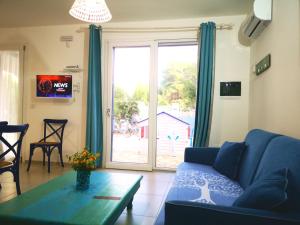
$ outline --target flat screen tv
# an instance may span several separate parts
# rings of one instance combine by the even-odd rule
[[[241,82],[220,82],[220,96],[241,96]]]
[[[36,95],[37,97],[48,98],[72,98],[72,76],[70,75],[37,75],[36,78]]]

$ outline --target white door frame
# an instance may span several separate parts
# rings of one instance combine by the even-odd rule
[[[106,130],[105,128],[106,136],[105,134],[106,139],[105,150],[106,148],[105,167],[108,168],[122,169],[143,170],[150,171],[154,168],[155,160],[156,138],[156,119],[157,93],[157,53],[157,43],[153,41],[108,41],[107,57],[108,56],[106,79],[106,84],[104,92],[107,94],[106,99],[106,104],[104,110],[106,113],[105,118]],[[112,162],[111,160],[112,148],[111,144],[112,136],[112,122],[112,99],[113,65],[114,61],[113,60],[113,51],[115,47],[142,47],[144,46],[150,47],[150,54],[149,95],[149,127],[148,150],[148,161],[146,164],[118,162]]]
[[[105,76],[105,86],[104,93],[106,93],[105,100],[106,103],[104,109],[106,113],[109,109],[109,115],[105,113],[105,136],[105,166],[106,168],[140,170],[152,171],[153,170],[161,170],[174,171],[177,169],[156,167],[157,147],[157,123],[156,118],[157,110],[158,78],[158,47],[160,42],[179,44],[195,42],[197,44],[196,39],[192,38],[188,38],[184,39],[153,40],[129,41],[125,40],[117,41],[107,41],[106,58],[108,59]],[[138,46],[150,46],[150,70],[149,93],[149,128],[148,151],[148,163],[146,164],[111,162],[110,159],[112,146],[111,145],[111,128],[112,98],[112,91],[113,69],[113,47],[136,47]]]

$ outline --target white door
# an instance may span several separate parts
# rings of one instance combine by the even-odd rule
[[[108,92],[106,112],[106,150],[106,167],[111,168],[142,170],[163,169],[174,170],[179,163],[183,161],[183,155],[185,147],[190,146],[192,141],[193,122],[195,109],[197,52],[199,47],[194,43],[161,43],[157,42],[122,42],[110,43],[109,47],[108,78],[106,94]]]
[[[153,43],[148,42],[138,43],[137,42],[131,43],[120,42],[116,43],[110,43],[109,50],[109,61],[108,92],[108,101],[106,122],[107,126],[107,142],[106,166],[110,168],[117,168],[143,170],[152,170],[152,161],[153,143],[152,143],[154,127],[151,122],[141,130],[140,124],[142,120],[153,121],[155,114],[153,96],[155,86],[152,78],[155,77],[153,67],[154,63],[153,52],[155,50]]]

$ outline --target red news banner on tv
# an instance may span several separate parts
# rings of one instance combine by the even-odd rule
[[[36,78],[36,95],[37,97],[60,98],[72,98],[72,76],[70,75],[37,75]]]

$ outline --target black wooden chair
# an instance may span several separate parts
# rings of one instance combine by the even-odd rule
[[[0,154],[0,159],[4,157],[4,160],[0,161],[0,174],[4,173],[5,172],[11,172],[13,175],[16,186],[17,194],[19,195],[21,194],[19,176],[19,167],[21,152],[22,142],[25,135],[29,126],[28,124],[20,125],[8,125],[7,122],[0,122],[0,144],[3,143],[3,153]],[[8,133],[18,133],[18,137],[17,141],[13,144],[10,143],[3,135],[7,134]],[[12,152],[14,156],[13,160],[5,159],[6,155],[11,152]]]
[[[0,121],[0,126],[8,125],[8,122],[6,121]],[[3,153],[2,145],[0,143],[0,154]],[[0,161],[4,161],[5,157],[1,158],[0,157]],[[0,185],[0,190],[1,188],[1,183]]]
[[[6,121],[0,121],[0,126],[6,125],[9,123]],[[0,151],[1,149],[0,154],[4,152],[3,151],[1,143],[0,144]],[[5,156],[1,158],[0,157],[0,161],[4,161],[5,160]],[[0,184],[0,190],[2,187],[1,182]]]
[[[8,122],[6,121],[0,121],[0,126],[7,125],[8,125]]]
[[[32,157],[35,149],[37,148],[41,148],[43,152],[43,165],[45,165],[45,155],[47,155],[48,159],[48,173],[50,173],[50,160],[51,154],[54,149],[57,149],[59,152],[61,164],[62,167],[64,167],[63,159],[62,155],[63,135],[65,126],[68,121],[69,120],[63,119],[64,120],[54,119],[44,119],[44,136],[40,141],[36,142],[30,144],[30,151],[29,160],[28,164],[27,171],[29,171],[31,164]],[[47,141],[47,139],[51,138],[55,138],[56,136],[57,141]],[[47,135],[48,131],[47,127],[48,128],[50,129],[50,133]]]

